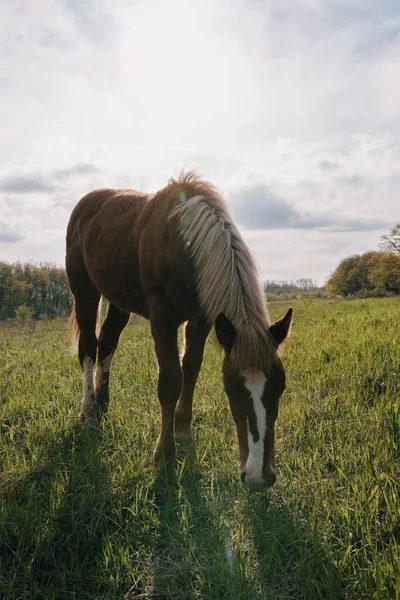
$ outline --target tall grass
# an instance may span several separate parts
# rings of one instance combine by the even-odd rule
[[[9,599],[53,598],[278,599],[400,598],[400,349],[399,298],[345,302],[321,300],[295,301],[295,321],[284,359],[288,380],[277,423],[277,484],[267,495],[254,494],[240,484],[236,438],[221,380],[221,353],[210,339],[195,398],[194,442],[178,446],[175,485],[151,468],[151,457],[161,415],[156,397],[156,362],[148,324],[134,317],[121,339],[112,374],[110,412],[100,432],[79,427],[77,419],[81,394],[81,374],[77,358],[71,355],[66,321],[39,322],[34,329],[24,324],[3,323],[0,330],[0,496],[0,596]],[[288,307],[274,302],[269,307],[276,318]]]

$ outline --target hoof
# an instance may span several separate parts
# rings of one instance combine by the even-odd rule
[[[80,418],[81,422],[86,424],[90,426],[98,428],[100,423],[101,412],[99,404],[94,396],[92,396],[88,399],[82,399]]]
[[[153,458],[153,463],[155,467],[159,467],[163,465],[167,467],[174,464],[175,460],[175,444],[171,447],[166,448],[165,446],[160,446],[158,443],[154,451]]]
[[[88,413],[89,414],[83,414],[85,413],[81,412],[80,417],[80,422],[85,425],[91,427],[99,428],[100,422],[98,412],[97,410],[93,410]]]
[[[188,418],[186,415],[175,413],[175,426],[174,424],[175,435],[178,435],[182,437],[191,437],[191,417]]]

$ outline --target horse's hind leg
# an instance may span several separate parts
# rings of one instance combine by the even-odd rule
[[[179,357],[177,336],[179,324],[162,299],[158,297],[153,297],[150,306],[150,317],[151,329],[155,345],[159,368],[158,387],[158,396],[162,412],[161,429],[154,454],[154,462],[158,465],[162,460],[171,461],[175,458],[174,426],[174,416],[176,404],[181,390],[182,380],[182,372]]]
[[[109,403],[109,382],[111,361],[116,350],[121,332],[129,321],[130,314],[120,310],[114,305],[110,303],[107,315],[102,327],[98,343],[98,364],[95,377],[95,396],[100,412],[103,413],[107,412]]]
[[[192,410],[193,398],[195,387],[203,359],[205,345],[210,329],[210,327],[203,317],[198,317],[191,320],[186,324],[185,333],[185,351],[182,362],[183,378],[183,383],[181,393],[175,413],[175,424],[176,432],[181,434],[190,433],[190,428],[192,417]]]
[[[75,317],[79,332],[78,350],[79,360],[83,370],[83,397],[81,407],[81,420],[86,421],[92,425],[97,425],[99,416],[94,394],[93,375],[93,366],[96,360],[97,343],[96,330],[98,303],[99,305],[100,293],[88,278],[80,280],[78,285],[72,289],[75,300],[74,311],[75,309]]]

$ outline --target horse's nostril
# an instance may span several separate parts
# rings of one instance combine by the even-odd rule
[[[246,472],[244,471],[242,471],[240,477],[242,483],[245,484],[246,484]]]
[[[276,480],[276,474],[272,472],[273,473],[269,473],[266,477],[266,484],[268,488],[273,486],[275,484]]]

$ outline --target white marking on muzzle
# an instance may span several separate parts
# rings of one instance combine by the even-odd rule
[[[247,483],[263,483],[264,440],[266,432],[266,409],[262,402],[262,397],[266,381],[266,377],[262,371],[253,371],[247,370],[240,373],[245,378],[245,386],[250,393],[253,401],[259,437],[258,442],[254,441],[254,437],[250,431],[248,422],[248,439],[249,453],[245,469]]]

